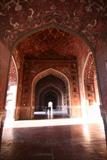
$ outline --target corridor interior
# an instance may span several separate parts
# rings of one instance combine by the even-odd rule
[[[21,40],[16,47],[12,56],[10,67],[9,78],[6,102],[6,117],[3,132],[1,150],[0,156],[1,160],[58,160],[107,160],[107,153],[106,149],[104,128],[99,107],[100,103],[94,58],[90,49],[82,39],[69,33],[57,28],[49,28],[37,33],[34,33],[24,39]],[[78,43],[80,47],[76,47]],[[64,46],[66,40],[67,44]],[[69,52],[65,53],[69,49]]]
[[[0,160],[107,160],[107,75],[107,0],[0,0],[0,139],[1,145]]]

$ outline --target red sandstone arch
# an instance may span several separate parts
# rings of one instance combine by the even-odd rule
[[[63,105],[62,100],[63,98],[61,94],[62,94],[61,91],[58,90],[56,86],[56,88],[53,86],[48,86],[45,88],[43,88],[42,92],[41,90],[38,96],[39,100],[38,98],[38,103],[36,103],[36,107],[39,107],[38,105],[44,106],[46,103],[44,102],[46,102],[45,99],[46,94],[49,93],[49,92],[54,94],[55,95],[55,99],[58,101],[55,101],[56,106],[57,107],[53,109],[58,109],[62,107]],[[47,106],[43,107],[45,108]],[[34,109],[37,110],[36,108]]]
[[[43,71],[37,74],[34,78],[32,82],[31,97],[31,118],[33,115],[34,110],[35,106],[34,108],[35,101],[34,103],[35,95],[34,90],[36,85],[39,80],[47,76],[47,75],[51,75],[50,74],[55,76],[63,80],[66,85],[66,86],[68,89],[69,103],[71,107],[71,103],[70,99],[71,95],[70,90],[71,86],[68,79],[64,74],[59,71],[52,68],[50,68],[48,69]]]
[[[35,28],[32,30],[25,33],[21,34],[14,44],[12,48],[14,50],[15,46],[16,48],[15,50],[22,53],[19,46],[22,42],[22,45],[27,42],[26,40],[30,39],[28,38],[34,39],[31,37],[36,36],[41,33],[43,33],[47,30],[51,31],[52,29],[55,30],[53,29],[59,30],[66,34],[68,34],[72,37],[73,36],[75,40],[74,43],[75,44],[74,47],[77,44],[79,44],[80,48],[84,49],[80,51],[77,46],[76,50],[73,50],[73,51],[70,55],[71,57],[73,52],[75,56],[75,52],[79,60],[79,62],[78,62],[80,66],[78,70],[80,79],[80,85],[81,83],[81,73],[84,66],[84,63],[89,52],[93,52],[92,53],[94,57],[94,50],[91,44],[84,35],[85,34],[82,34],[73,30],[71,29],[73,28],[70,28],[64,25],[56,23],[52,23],[50,24],[45,24],[41,26],[39,26],[36,28]],[[19,106],[21,105],[19,102]],[[70,50],[72,50],[72,47],[71,48]],[[81,91],[81,86],[80,89]],[[61,46],[63,46],[62,44]],[[45,49],[44,51],[46,51]],[[22,61],[21,63],[23,63]]]
[[[74,1],[72,2],[70,1],[69,0],[67,4],[66,1],[60,1],[57,3],[53,3],[54,1],[53,0],[51,4],[49,0],[43,5],[40,1],[30,2],[30,9],[27,1],[21,4],[19,9],[16,13],[15,10],[17,7],[15,3],[14,8],[14,9],[10,9],[8,10],[9,5],[13,7],[13,5],[8,4],[3,1],[1,7],[1,17],[2,21],[1,26],[0,39],[2,39],[4,43],[8,45],[9,49],[16,47],[12,44],[18,41],[15,39],[22,39],[23,35],[31,30],[36,28],[37,29],[44,25],[44,26],[48,27],[50,24],[55,25],[59,24],[62,26],[66,26],[68,27],[71,33],[71,30],[75,30],[75,32],[85,35],[86,39],[88,39],[89,45],[91,42],[93,48],[97,47],[96,48],[96,58],[93,50],[92,52],[94,55],[95,61],[97,61],[97,72],[101,88],[102,102],[104,110],[102,113],[105,120],[105,124],[107,125],[106,117],[107,117],[106,105],[107,103],[107,80],[105,62],[107,58],[106,55],[107,46],[106,41],[107,43],[106,32],[107,25],[106,14],[106,1],[100,3],[96,1],[93,2],[89,1],[86,2],[82,1],[78,3]],[[5,96],[7,84],[7,79],[9,64],[9,60],[10,54],[8,49],[3,49],[3,47],[0,43],[0,48],[3,52],[3,56],[0,51],[0,53],[2,56],[2,63],[0,60],[0,64],[2,72],[4,71],[4,67],[6,72],[4,72],[1,78],[1,73],[0,76],[0,84],[2,84],[2,86],[0,86],[0,96],[2,93],[2,99],[0,99],[0,104],[1,110],[4,109],[5,100]],[[6,60],[7,60],[6,65],[3,61],[5,60],[5,54],[7,51],[7,56]],[[27,10],[31,13],[26,12]],[[9,15],[11,15],[11,19],[10,17]],[[5,14],[5,19],[4,17]],[[106,129],[107,131],[107,126]]]
[[[97,32],[100,34],[99,31],[102,28],[102,31],[104,32],[105,27],[102,27],[100,29],[99,28],[100,22],[101,24],[101,26],[103,26],[101,19],[97,26],[95,26],[97,24],[92,22],[96,22],[96,18],[98,13],[96,14],[92,14],[95,15],[92,17],[88,11],[89,10],[85,10],[85,14],[81,14],[83,13],[82,9],[79,16],[78,17],[75,13],[71,16],[67,9],[70,7],[68,6],[72,6],[72,10],[73,12],[73,6],[76,5],[76,11],[78,11],[78,6],[81,10],[82,6],[84,7],[84,3],[82,3],[82,2],[78,4],[74,2],[73,1],[73,5],[68,5],[69,4],[71,4],[70,0],[69,3],[66,5],[69,7],[67,8],[65,7],[66,3],[64,2],[60,2],[61,7],[62,5],[62,10],[60,13],[57,7],[57,10],[54,7],[52,11],[50,6],[53,5],[49,3],[48,6],[49,4],[48,9],[46,4],[45,3],[46,10],[49,9],[49,11],[49,12],[40,13],[40,16],[36,18],[36,15],[32,15],[31,13],[30,17],[27,12],[26,15],[27,17],[28,15],[28,20],[31,20],[29,21],[25,21],[27,20],[23,19],[23,24],[25,24],[23,27],[22,22],[20,18],[19,18],[21,13],[22,17],[24,16],[25,11],[22,13],[21,11],[17,16],[11,13],[13,15],[11,21],[8,20],[8,16],[6,19],[7,22],[11,22],[11,27],[12,27],[9,32],[7,32],[6,31],[6,28],[2,27],[3,31],[5,31],[6,32],[5,36],[1,39],[6,40],[6,38],[7,38],[10,43],[13,43],[13,38],[16,42],[16,36],[18,40],[20,36],[22,38],[24,34],[22,33],[26,33],[29,29],[30,31],[30,26],[35,29],[36,28],[41,28],[43,25],[47,27],[48,26],[57,26],[57,24],[60,26],[68,26],[67,28],[71,28],[69,30],[74,30],[78,33],[79,31],[81,36],[82,30],[85,35],[86,35],[87,39],[89,39],[93,37],[92,33],[91,35],[91,31],[93,31],[94,27],[96,27]],[[89,22],[86,17],[88,16],[94,19],[89,25]],[[81,19],[85,19],[86,22],[84,26],[82,26],[80,22],[83,22],[79,20]],[[93,6],[94,8],[97,3],[97,10],[99,8],[100,10],[100,5],[98,5],[97,2],[93,2]],[[35,10],[36,12],[36,8],[33,5],[31,1],[32,11]],[[16,23],[15,23],[14,18],[18,20],[20,21]],[[88,8],[90,4],[88,3],[86,3],[87,8]],[[76,23],[75,18],[78,18],[79,21],[77,22]],[[41,3],[39,6],[39,7],[44,10],[42,7]],[[57,14],[53,15],[54,11],[56,11]],[[13,31],[14,31],[13,36],[11,36]],[[38,4],[40,2],[35,2],[36,5],[36,3]],[[58,7],[57,4],[54,4],[54,5]],[[1,9],[3,12],[4,13],[5,11]],[[104,10],[104,6],[102,6],[103,8]],[[65,14],[63,14],[63,10]],[[6,35],[8,37],[5,38]],[[105,16],[105,12],[104,15],[102,16]],[[5,6],[8,7],[8,6],[9,5]],[[24,7],[24,5],[21,6]],[[29,25],[30,23],[32,25]],[[5,19],[4,22],[5,24]],[[17,33],[16,31],[17,28]],[[25,3],[27,3],[26,1]],[[5,3],[4,5],[6,5]],[[96,11],[98,12],[98,10]],[[12,10],[11,12],[13,12]],[[73,15],[73,19],[72,17]],[[69,26],[71,25],[71,27]],[[102,11],[101,12],[102,14]],[[32,19],[29,19],[30,18]],[[94,44],[93,45],[94,47]]]
[[[77,37],[83,41],[92,52],[92,54],[96,53],[93,51],[95,51],[93,46],[92,44],[87,38],[84,34],[84,33],[76,31],[77,30],[74,30],[66,25],[57,23],[46,23],[48,24],[44,24],[41,26],[37,26],[37,27],[32,29],[28,31],[26,31],[20,34],[14,42],[11,48],[12,54],[15,48],[17,48],[18,44],[23,41],[28,37],[30,37],[30,36],[40,32],[42,32],[48,29],[50,30],[51,29],[57,29],[69,34],[74,35],[72,36]]]
[[[40,95],[43,91],[44,90],[46,90],[48,88],[53,88],[54,90],[54,92],[59,92],[60,96],[61,94],[62,99],[61,100],[61,104],[64,105],[64,101],[63,98],[64,100],[64,95],[63,94],[60,90],[60,87],[59,89],[57,85],[57,87],[52,84],[50,84],[46,86],[41,89],[40,88],[39,97]]]
[[[64,33],[66,35],[68,34],[72,41],[73,38],[73,44],[74,45],[68,46],[69,50],[67,53],[69,53],[70,51],[69,57],[72,57],[72,52],[75,57],[75,54],[78,58],[80,66],[81,65],[85,65],[81,63],[84,61],[85,61],[85,59],[87,55],[90,50],[93,50],[92,46],[90,49],[90,45],[91,46],[82,34],[76,33],[78,32],[73,31],[67,27],[64,26],[66,25],[62,25],[51,23],[53,24],[46,25],[46,24],[41,27],[39,27],[33,30],[28,32],[29,33],[24,33],[16,42],[13,47],[13,51],[15,46],[16,47],[15,51],[17,51],[19,58],[21,54],[22,55],[23,55],[23,51],[27,52],[26,48],[27,48],[29,52],[29,48],[30,50],[31,48],[26,46],[26,47],[21,50],[20,47],[21,44],[23,47],[23,44],[29,44],[29,41],[32,45],[32,40],[35,40],[32,38],[36,37],[39,42],[39,38],[37,38],[38,34],[42,34],[46,32],[48,29],[50,33],[51,30],[56,30],[58,32],[62,32],[62,38]],[[57,51],[62,55],[60,56],[65,56],[66,54],[61,51],[65,48],[63,47],[62,50],[58,50],[57,48]],[[81,74],[81,68],[84,66],[80,67],[79,68],[79,77]],[[20,60],[20,65],[24,64],[23,63],[23,57],[21,61]],[[39,51],[37,51],[33,50],[33,53],[39,53],[40,55]],[[18,104],[17,102],[17,106],[21,106],[20,101],[20,99]],[[43,54],[46,50],[47,53],[47,50],[45,49],[42,50],[44,51]],[[74,46],[75,49],[74,50],[72,49],[73,47],[71,46]],[[64,46],[63,44],[59,46],[62,46],[60,47]],[[14,52],[14,56],[16,55]],[[22,97],[20,96],[18,95],[18,97]],[[20,55],[18,54],[21,53]],[[82,57],[81,55],[82,52]],[[70,44],[72,44],[71,42]],[[33,46],[35,46],[34,44]]]

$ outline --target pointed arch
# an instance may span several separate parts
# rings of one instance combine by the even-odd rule
[[[68,92],[68,96],[69,104],[70,106],[68,107],[71,107],[71,103],[70,98],[71,97],[70,92],[70,88],[71,88],[69,80],[66,75],[55,69],[51,68],[47,69],[37,74],[33,79],[31,89],[31,118],[32,118],[35,106],[34,107],[35,103],[35,99],[34,101],[35,97],[34,99],[35,95],[35,87],[38,81],[48,76],[48,75],[52,75],[62,80],[63,80],[63,83],[64,81],[66,88],[67,86]]]

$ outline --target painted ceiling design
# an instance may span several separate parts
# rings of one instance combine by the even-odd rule
[[[1,41],[8,45],[10,47],[12,46],[13,42],[15,42],[17,38],[18,38],[23,35],[22,34],[30,31],[33,29],[37,29],[41,27],[46,26],[45,27],[50,24],[57,24],[68,28],[75,32],[76,32],[85,36],[88,40],[88,41],[93,43],[93,47],[94,47],[96,40],[100,39],[100,38],[104,40],[105,42],[107,35],[107,1],[105,0],[1,0],[0,3],[0,37]]]
[[[24,41],[20,42],[16,49],[17,49],[20,56],[20,57],[29,58],[37,58],[38,60],[38,57],[42,59],[43,59],[46,57],[48,59],[54,58],[58,59],[59,58],[63,59],[67,57],[69,58],[71,55],[80,58],[82,52],[82,57],[85,53],[86,55],[89,51],[89,49],[85,42],[84,41],[78,37],[70,34],[61,30],[53,28],[52,28],[39,32],[35,33],[32,35],[22,40]],[[59,57],[62,56],[64,57]]]

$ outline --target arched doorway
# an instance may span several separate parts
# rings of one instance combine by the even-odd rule
[[[33,95],[34,99],[32,100],[34,108],[33,111],[34,112],[36,116],[34,117],[37,117],[38,113],[37,113],[38,111],[40,115],[40,112],[45,114],[46,108],[48,107],[48,103],[51,101],[53,104],[53,118],[69,117],[70,116],[71,108],[69,94],[70,94],[69,90],[70,90],[69,82],[66,77],[66,76],[61,73],[58,71],[51,68],[47,70],[46,70],[41,73],[37,74],[39,75],[35,77],[34,80],[32,87],[36,88],[35,89],[31,88],[34,90]],[[45,116],[41,116],[46,118],[46,114]]]
[[[62,26],[61,28],[55,25],[56,26],[49,26],[49,28],[45,28],[42,30],[37,31],[35,30],[24,37],[24,39],[17,45],[16,49],[19,56],[21,60],[25,60],[20,62],[21,74],[20,89],[18,93],[19,100],[19,104],[17,108],[18,118],[19,119],[31,119],[33,118],[33,114],[35,110],[35,86],[38,81],[43,78],[43,74],[39,74],[51,68],[58,70],[62,73],[61,74],[60,79],[62,79],[62,75],[66,75],[66,80],[64,80],[68,89],[68,97],[66,98],[63,96],[64,105],[66,105],[66,100],[67,102],[68,111],[69,109],[71,113],[72,111],[72,117],[81,117],[81,105],[80,96],[82,96],[81,91],[82,90],[83,92],[83,88],[81,87],[81,83],[80,79],[82,79],[81,72],[83,71],[83,67],[88,53],[91,52],[91,49],[84,40],[79,36],[75,34],[73,34],[68,30],[67,32]],[[55,76],[58,77],[57,73],[55,73]],[[70,108],[71,104],[72,102],[72,107],[73,109]],[[53,43],[49,40],[52,39]],[[41,75],[40,77],[37,75]],[[36,47],[32,47],[35,46],[36,44]]]
[[[72,117],[81,117],[81,111],[80,92],[81,88],[80,87],[79,80],[79,76],[81,79],[81,75],[83,64],[84,66],[85,59],[88,53],[91,49],[90,48],[84,40],[77,34],[72,34],[69,29],[60,26],[54,25],[56,26],[51,26],[38,30],[39,31],[35,30],[33,32],[29,32],[29,34],[26,34],[22,41],[18,41],[18,45],[16,46],[15,46],[18,54],[17,54],[21,60],[20,62],[21,78],[19,86],[20,86],[18,93],[18,97],[22,98],[18,98],[19,102],[17,106],[17,110],[16,111],[18,119],[31,119],[33,118],[33,114],[35,110],[35,87],[34,83],[37,83],[36,78],[35,78],[39,73],[49,69],[52,68],[59,71],[65,75],[66,75],[66,86],[69,88],[67,100],[67,104],[68,110],[72,111]],[[66,100],[63,96],[63,98],[64,104]],[[72,109],[70,108],[71,104],[72,102]],[[62,79],[63,75],[59,78]],[[51,39],[52,41],[49,40]]]
[[[44,105],[47,107],[50,101],[51,103],[52,101],[53,106],[53,110],[57,108],[57,101],[58,97],[57,97],[56,93],[50,90],[50,91],[47,92],[44,97]]]
[[[55,87],[50,85],[50,86],[47,87],[46,85],[46,88],[40,90],[40,92],[41,93],[37,92],[38,94],[37,102],[36,103],[37,109],[34,110],[38,110],[39,107],[42,109],[47,106],[48,106],[48,102],[51,101],[53,102],[53,109],[57,109],[61,107],[63,105],[62,101],[63,95],[60,90],[59,91],[57,87],[56,89]],[[35,93],[36,95],[36,91],[35,89]]]

